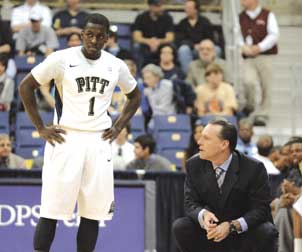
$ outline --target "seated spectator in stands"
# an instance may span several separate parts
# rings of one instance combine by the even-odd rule
[[[195,107],[197,116],[209,115],[213,115],[230,116],[234,115],[238,107],[237,101],[235,96],[235,92],[233,88],[230,84],[223,82],[223,71],[221,67],[217,64],[211,64],[206,67],[205,73],[206,83],[202,85],[200,85],[195,89],[196,95]]]
[[[184,79],[185,77],[184,73],[181,70],[177,65],[176,63],[177,59],[176,51],[175,47],[171,44],[164,44],[159,47],[159,65],[161,68],[164,74],[164,78],[167,79],[171,80],[178,79]]]
[[[21,168],[25,168],[25,160],[21,157],[17,155],[12,153],[12,144],[10,140],[8,135],[4,134],[0,134],[0,169],[3,168],[14,169]]]
[[[162,0],[148,0],[149,9],[136,17],[132,30],[133,32],[133,37],[135,53],[136,60],[138,64],[139,70],[143,66],[149,63],[156,63],[158,60],[158,49],[161,44],[170,43],[174,41],[174,34],[173,19],[168,13],[163,10],[162,4]]]
[[[11,19],[11,27],[13,32],[16,33],[25,28],[30,26],[30,14],[33,10],[38,13],[43,17],[42,24],[42,25],[47,27],[51,27],[52,20],[52,16],[51,11],[48,7],[40,3],[39,1],[35,0],[25,0],[23,5],[14,8],[12,12]]]
[[[152,113],[148,99],[145,94],[144,92],[145,86],[142,79],[138,76],[137,71],[137,67],[133,59],[125,59],[124,61],[127,65],[129,69],[131,74],[133,75],[137,82],[141,93],[141,103],[140,107],[137,111],[136,114],[139,115],[143,115],[145,119],[146,124],[150,119],[152,115]]]
[[[223,69],[224,75],[224,80],[229,83],[230,77],[229,73],[228,73],[225,61],[221,59],[216,57],[215,47],[214,43],[211,40],[208,39],[201,41],[199,45],[198,50],[199,59],[195,60],[190,63],[187,75],[186,81],[191,85],[196,88],[196,87],[205,83],[206,82],[205,75],[205,70],[207,66],[213,63],[217,64]]]
[[[157,154],[155,154],[156,143],[152,136],[153,135],[142,135],[137,137],[134,141],[134,149],[135,159],[129,163],[128,162],[127,169],[127,170],[140,169],[148,171],[150,170],[157,171],[164,170],[162,171],[167,171],[171,170],[172,165],[169,160]]]
[[[10,111],[11,106],[11,102],[13,101],[15,85],[14,81],[9,77],[8,77],[6,72],[8,61],[8,59],[6,55],[2,54],[0,54],[0,112],[3,111]]]
[[[169,80],[163,79],[163,73],[160,67],[153,64],[147,64],[142,70],[143,80],[145,85],[144,92],[145,95],[148,99],[150,106],[152,110],[152,115],[168,115],[176,113],[176,107],[173,100],[173,83]]]
[[[59,47],[58,39],[53,29],[42,25],[41,22],[43,18],[40,13],[33,11],[30,15],[30,19],[31,25],[22,29],[19,33],[16,43],[16,48],[18,55],[22,56],[26,54],[27,55],[33,55],[38,54],[42,55],[47,56]]]
[[[241,152],[250,157],[252,157],[257,154],[257,148],[256,144],[252,141],[253,133],[253,125],[251,121],[247,119],[241,119],[238,124],[238,139],[236,149]]]
[[[184,9],[187,16],[181,20],[175,29],[176,37],[176,42],[178,46],[178,58],[180,62],[183,73],[187,73],[189,65],[195,56],[197,57],[199,43],[203,40],[208,39],[213,40],[213,29],[211,24],[209,20],[205,17],[200,14],[200,4],[199,0],[186,0],[184,3]]]
[[[279,30],[276,18],[274,13],[265,8],[260,5],[259,0],[241,0],[244,9],[239,16],[242,36],[241,42],[242,48],[242,54],[244,57],[244,78],[243,82],[248,94],[247,100],[250,104],[250,108],[254,106],[255,110],[250,116],[254,121],[255,125],[262,126],[266,126],[270,104],[270,87],[273,83],[273,72],[272,65],[273,55],[278,54],[278,49],[277,44],[279,36]],[[256,93],[256,87],[260,83],[261,97],[262,97],[259,108],[255,109],[255,102],[256,98],[259,94]]]
[[[13,45],[12,32],[10,27],[8,23],[3,22],[0,16],[0,54],[4,54],[9,58],[8,63],[8,65],[6,71],[7,76],[8,76],[12,79],[14,79],[17,71],[16,66],[14,61],[11,57],[13,56]]]
[[[68,35],[66,39],[67,39],[67,47],[71,47],[80,46],[82,43],[80,34],[76,33],[72,33]]]
[[[299,213],[297,209],[293,209],[292,216],[293,227],[294,243],[294,252],[302,252],[302,217],[301,210]],[[300,189],[300,199],[302,199],[302,186]],[[302,209],[302,204],[297,206],[300,208],[298,209]]]
[[[52,22],[52,26],[58,36],[67,36],[73,33],[75,33],[80,34],[84,25],[87,14],[85,11],[81,11],[80,8],[80,0],[66,0],[66,8],[63,10],[57,12],[54,16]]]
[[[183,170],[185,171],[185,163],[189,158],[198,153],[199,153],[199,147],[197,143],[205,126],[201,121],[201,120],[197,119],[193,127],[192,132],[190,139],[188,148],[186,149],[185,154],[183,161]]]
[[[257,141],[257,153],[253,157],[262,162],[264,165],[267,171],[268,175],[276,175],[280,174],[280,171],[276,168],[272,162],[268,157],[273,147],[273,140],[271,136],[269,135],[261,135]]]
[[[118,170],[124,170],[126,169],[126,165],[130,162],[135,159],[134,152],[134,145],[129,142],[128,140],[128,136],[130,132],[130,125],[128,124],[120,133],[112,144],[113,169]]]
[[[119,44],[118,45],[118,40],[117,33],[111,30],[109,30],[109,37],[107,42],[105,46],[105,50],[112,54],[118,58],[123,59],[133,58],[131,54],[128,50],[121,48]]]

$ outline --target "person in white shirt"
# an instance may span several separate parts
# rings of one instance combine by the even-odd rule
[[[272,162],[268,157],[273,147],[273,140],[271,136],[269,135],[263,135],[259,137],[256,144],[257,146],[258,153],[255,153],[253,157],[262,162],[264,165],[267,171],[268,175],[276,175],[280,174],[280,171],[276,168]]]
[[[100,220],[104,221],[112,218],[114,210],[114,190],[112,152],[111,144],[135,113],[140,104],[140,92],[134,79],[125,63],[102,49],[107,41],[110,24],[108,19],[103,15],[95,13],[88,16],[81,35],[83,42],[83,46],[73,47],[52,53],[41,63],[35,67],[31,71],[21,82],[19,90],[25,109],[41,138],[47,141],[44,156],[40,217],[34,238],[34,246],[35,252],[49,252],[54,236],[58,219],[67,220],[72,218],[76,202],[80,222],[77,237],[77,252],[93,251],[97,241]],[[41,86],[48,85],[52,79],[55,83],[55,115],[53,125],[47,127],[42,120],[38,110],[35,98],[35,90]],[[107,110],[111,103],[112,96],[117,84],[127,97],[124,109],[113,124]]]
[[[49,27],[51,27],[52,21],[52,17],[51,10],[46,6],[42,4],[37,0],[25,0],[24,4],[14,8],[12,12],[11,21],[11,27],[13,32],[15,33],[19,32],[22,28],[30,26],[30,18],[29,18],[31,11],[35,11],[39,13],[40,13],[43,18],[42,25]],[[16,36],[13,37],[16,38]]]
[[[126,165],[135,158],[134,151],[134,145],[129,142],[128,140],[128,136],[130,132],[130,125],[128,124],[120,133],[112,144],[113,167],[116,170],[126,170]]]
[[[242,54],[245,59],[244,63],[244,75],[243,80],[246,90],[247,105],[255,110],[253,112],[250,116],[254,121],[254,125],[263,126],[267,123],[268,117],[268,112],[270,104],[270,93],[269,88],[272,82],[272,57],[278,53],[278,48],[277,44],[279,36],[279,29],[275,15],[270,11],[261,7],[258,0],[241,0],[244,9],[239,18],[242,33],[241,44]],[[255,87],[260,84],[260,88],[262,95],[262,99],[260,102],[259,107],[256,107],[255,97],[257,96]]]

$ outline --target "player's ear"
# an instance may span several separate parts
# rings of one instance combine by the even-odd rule
[[[80,34],[80,38],[83,42],[84,30],[83,28]]]

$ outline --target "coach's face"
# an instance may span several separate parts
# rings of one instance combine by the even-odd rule
[[[100,57],[101,51],[108,39],[108,32],[105,26],[97,24],[89,23],[88,22],[86,26],[84,29],[81,34],[82,39],[83,43],[83,50],[85,57],[89,58],[90,59],[96,59]]]
[[[208,124],[204,129],[201,134],[201,136],[198,141],[200,158],[203,159],[207,160],[212,161],[216,160],[218,156],[228,148],[228,141],[221,139],[220,134],[222,127],[223,126],[217,125]]]

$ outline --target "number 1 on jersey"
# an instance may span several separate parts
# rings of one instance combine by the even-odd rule
[[[92,97],[89,101],[89,109],[88,116],[94,116],[94,109],[95,97]]]

